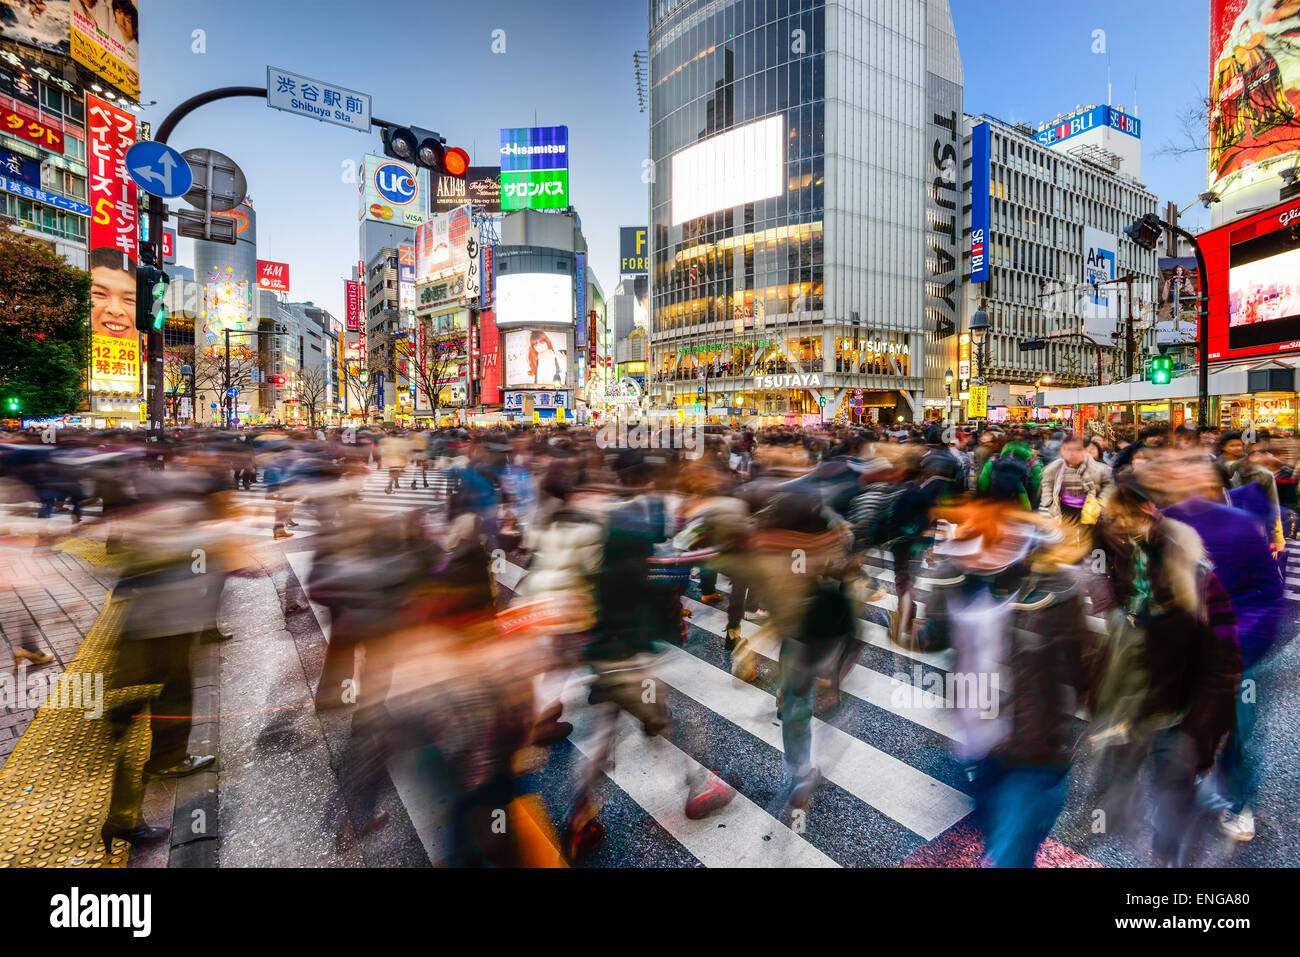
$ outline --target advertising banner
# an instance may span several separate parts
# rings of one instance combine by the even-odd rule
[[[990,207],[990,160],[991,126],[986,122],[974,127],[972,133],[972,164],[970,254],[970,279],[972,283],[987,282],[989,278],[989,263],[987,252],[989,239]]]
[[[466,204],[484,208],[488,214],[501,213],[500,169],[496,167],[471,166],[464,178],[441,175],[434,176],[430,204],[430,213],[444,213]]]
[[[6,149],[0,149],[0,174],[12,181],[17,181],[36,188],[40,188],[40,162]]]
[[[71,0],[46,0],[35,4],[27,0],[0,0],[0,35],[18,42],[65,56],[70,52],[70,15]]]
[[[399,258],[399,307],[403,313],[412,314],[416,306],[415,281],[415,261],[416,257],[414,244],[400,244],[398,248]]]
[[[1300,110],[1300,47],[1295,40],[1300,27],[1300,4],[1270,0],[1210,0],[1210,95],[1208,184],[1212,188],[1223,178],[1273,157],[1296,152],[1295,118]]]
[[[138,5],[134,0],[77,0],[71,4],[70,50],[73,59],[131,98],[139,99],[140,90],[138,47]]]
[[[64,138],[63,133],[37,120],[26,117],[0,105],[0,130],[15,137],[29,141],[46,149],[60,154],[64,153]]]
[[[135,327],[136,297],[136,270],[139,254],[139,229],[136,188],[125,169],[125,153],[136,140],[135,116],[88,93],[86,97],[88,196],[93,213],[89,229],[91,285],[92,364],[90,378],[90,390],[139,393],[139,334]],[[134,362],[134,376],[129,370]]]
[[[352,280],[345,280],[345,293],[346,327],[348,331],[355,332],[359,330],[361,310],[361,300],[358,281]]]
[[[132,326],[132,335],[120,336],[97,333],[92,334],[92,363],[90,373],[93,391],[134,393],[140,393],[140,338]]]
[[[361,206],[358,219],[417,227],[426,221],[425,198],[428,191],[428,171],[382,156],[368,154],[364,157],[361,172]]]
[[[483,404],[493,405],[501,403],[500,336],[497,329],[494,312],[490,309],[480,313],[479,322],[480,368],[479,397]]]
[[[619,272],[621,276],[633,276],[648,275],[648,227],[620,227],[620,268]]]
[[[1037,132],[1034,137],[1041,145],[1050,147],[1079,135],[1099,128],[1108,127],[1138,139],[1141,135],[1141,120],[1110,106],[1098,106]]]
[[[568,333],[556,330],[520,329],[506,332],[504,336],[505,364],[505,386],[510,387],[534,387],[559,388],[568,384],[569,356]]]
[[[258,286],[267,290],[288,292],[290,288],[289,279],[289,265],[270,261],[257,260]]]
[[[568,127],[558,127],[501,129],[500,160],[501,209],[505,211],[525,209],[565,208],[569,206],[569,164]]]
[[[494,301],[495,263],[494,247],[488,246],[482,249],[483,266],[482,285],[480,300],[480,309],[488,309]]]
[[[467,242],[472,230],[471,210],[469,206],[463,206],[444,214],[436,214],[416,231],[416,259],[415,280],[421,282],[454,270],[467,269],[469,258]]]
[[[1116,279],[1116,257],[1117,241],[1115,236],[1086,225],[1083,230],[1083,261],[1082,282],[1096,287],[1083,297],[1083,319],[1084,333],[1096,339],[1108,338],[1114,330],[1115,324],[1119,317],[1120,287],[1115,285],[1095,285]]]

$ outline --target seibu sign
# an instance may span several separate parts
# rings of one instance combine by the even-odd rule
[[[261,289],[288,292],[290,288],[289,283],[289,268],[288,264],[267,261],[257,260],[258,285]]]

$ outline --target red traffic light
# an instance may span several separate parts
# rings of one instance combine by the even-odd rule
[[[271,378],[271,383],[277,386],[283,386],[286,380],[284,376],[276,376]]]
[[[445,151],[442,163],[444,174],[455,177],[462,177],[466,175],[470,164],[469,155],[462,149],[454,147],[448,147]]]

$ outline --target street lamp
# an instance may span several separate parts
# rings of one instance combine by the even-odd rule
[[[197,423],[196,395],[195,394],[195,377],[193,369],[188,363],[182,365],[180,372],[182,376],[189,378],[189,393],[191,400],[191,423]]]
[[[987,343],[990,335],[991,323],[988,315],[982,306],[972,317],[969,328],[972,339],[976,346],[977,371],[976,384],[984,384],[984,369]]]
[[[945,385],[946,402],[945,409],[945,420],[950,422],[952,418],[952,385],[954,377],[950,368],[945,371],[944,381]]]

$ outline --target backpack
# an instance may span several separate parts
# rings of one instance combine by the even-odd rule
[[[848,512],[848,518],[853,530],[855,551],[878,547],[889,541],[892,524],[892,506],[899,490],[898,486],[883,482],[870,484],[852,500]]]
[[[1023,493],[1027,500],[1030,496],[1030,471],[1028,463],[1017,456],[1002,454],[992,464],[988,489],[989,498],[1005,501],[1016,500]]]

